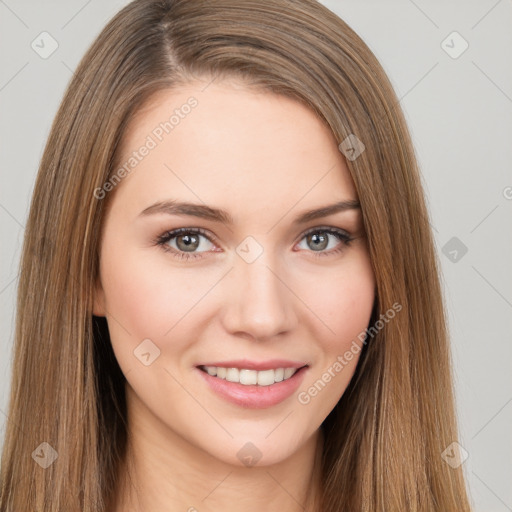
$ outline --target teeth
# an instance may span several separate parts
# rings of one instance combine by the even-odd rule
[[[288,369],[284,369],[284,380],[288,379],[289,378],[295,373],[295,369],[291,368],[286,368]]]
[[[244,369],[209,366],[203,366],[202,369],[206,371],[209,375],[226,380],[230,382],[239,383],[245,385],[251,385],[268,386],[281,381],[286,380],[293,376],[298,370],[297,368],[282,368],[259,371]]]
[[[275,382],[279,382],[283,380],[285,371],[283,368],[278,368],[280,369],[275,370],[275,378],[274,376]]]
[[[228,368],[227,370],[225,379],[228,381],[233,382],[238,382],[240,381],[239,376],[240,371],[236,368]]]
[[[206,370],[208,374],[212,376],[216,376],[217,374],[217,368],[215,367],[205,367]]]
[[[258,384],[258,385],[263,386],[267,386],[273,384],[275,381],[275,371],[271,369],[269,370],[261,371],[257,372]]]
[[[253,370],[242,369],[239,373],[240,373],[240,377],[239,382],[245,385],[256,385],[258,382],[258,372]]]

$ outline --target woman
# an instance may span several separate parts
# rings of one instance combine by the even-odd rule
[[[29,510],[52,511],[227,510],[242,506],[245,510],[470,511],[461,466],[444,461],[457,436],[448,340],[435,253],[414,151],[398,101],[381,66],[363,41],[340,19],[316,1],[258,0],[136,0],[123,9],[103,30],[78,67],[59,109],[43,156],[31,206],[21,264],[11,399],[2,460],[0,511]]]

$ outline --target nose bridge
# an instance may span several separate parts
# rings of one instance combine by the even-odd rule
[[[238,254],[235,259],[234,270],[231,274],[227,301],[228,308],[225,320],[227,329],[234,333],[244,332],[255,338],[267,338],[278,334],[291,328],[294,319],[292,299],[294,295],[285,287],[286,277],[282,273],[283,266],[278,263],[269,250],[261,250],[255,259],[254,246],[249,246],[249,252],[243,252],[244,246],[243,242],[237,250]]]

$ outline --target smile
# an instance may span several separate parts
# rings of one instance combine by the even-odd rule
[[[298,368],[278,368],[259,371],[241,368],[231,368],[211,366],[200,366],[200,369],[210,375],[227,381],[244,385],[249,385],[268,386],[291,378],[298,370]]]
[[[270,362],[260,364],[240,361],[237,368],[234,361],[227,366],[215,366],[211,364],[204,364],[197,366],[195,370],[200,378],[215,395],[239,407],[258,409],[269,408],[283,402],[296,392],[304,378],[305,374],[309,369],[309,365],[297,364],[293,367],[288,366],[295,363],[282,361],[281,363],[275,361],[273,369]],[[253,368],[244,368],[244,366],[253,366]],[[261,367],[255,370],[254,366]]]

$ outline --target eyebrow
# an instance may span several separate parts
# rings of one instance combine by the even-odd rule
[[[225,210],[204,205],[186,202],[181,202],[170,200],[158,202],[144,209],[138,216],[147,216],[155,214],[183,215],[196,217],[223,223],[229,225],[234,225],[233,217]],[[303,212],[294,220],[293,224],[297,225],[340,212],[349,210],[360,209],[360,204],[358,200],[351,199],[337,202],[333,204],[310,210]]]

